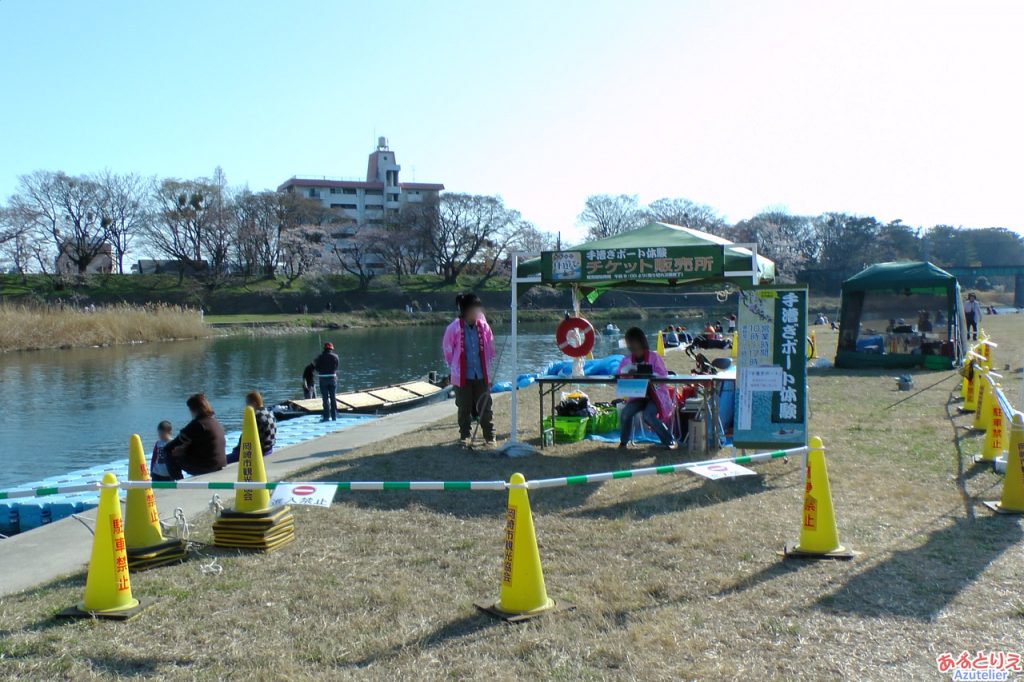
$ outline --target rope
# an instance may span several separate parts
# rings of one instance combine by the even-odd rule
[[[83,525],[90,533],[94,535],[94,531],[92,527],[89,526],[85,519],[80,516],[76,514],[71,514],[71,518],[73,518]]]
[[[575,475],[529,481],[523,484],[511,484],[503,480],[485,481],[323,481],[316,484],[335,486],[337,490],[354,492],[369,491],[505,491],[511,489],[537,489],[603,482],[608,480],[639,477],[655,474],[671,474],[683,472],[696,467],[730,463],[743,464],[804,454],[810,449],[804,446],[797,448],[668,465],[591,474]],[[280,485],[291,485],[285,482],[210,482],[186,480],[182,481],[124,481],[117,485],[123,489],[242,490],[273,490]],[[63,494],[64,488],[45,488],[36,490],[14,491],[0,494],[13,498]],[[218,494],[214,494],[209,504],[210,510],[218,514],[224,507]]]

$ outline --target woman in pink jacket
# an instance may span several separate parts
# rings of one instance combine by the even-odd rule
[[[644,398],[632,398],[626,404],[620,416],[620,448],[627,448],[632,435],[633,422],[636,415],[642,415],[642,419],[656,434],[664,447],[675,450],[676,444],[664,423],[671,421],[673,405],[667,386],[650,383],[648,387],[647,394]],[[636,365],[643,363],[651,366],[653,376],[665,377],[669,375],[662,358],[656,353],[651,351],[645,333],[640,328],[632,327],[625,333],[624,338],[628,352],[618,366],[618,374],[635,375]]]
[[[473,417],[478,417],[487,446],[495,446],[495,438],[490,390],[491,367],[495,354],[493,333],[484,316],[482,303],[476,294],[468,293],[457,296],[456,301],[460,316],[450,324],[444,334],[442,346],[445,359],[450,369],[451,381],[455,391],[460,439],[464,446],[471,446],[471,425]]]

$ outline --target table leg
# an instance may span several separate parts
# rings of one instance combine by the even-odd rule
[[[541,447],[542,449],[546,447],[544,429],[544,391],[543,384],[538,384],[539,392],[539,409],[538,416],[540,425]]]

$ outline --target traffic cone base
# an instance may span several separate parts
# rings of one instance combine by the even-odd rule
[[[187,557],[188,551],[188,542],[178,539],[169,539],[158,545],[138,548],[127,548],[128,567],[133,573],[151,569],[156,567],[184,561]]]
[[[63,619],[101,619],[123,621],[131,620],[153,605],[153,600],[141,599],[135,601],[134,605],[111,610],[95,611],[86,611],[83,604],[65,609],[58,613],[56,617]]]
[[[548,599],[549,604],[534,610],[520,613],[516,613],[503,611],[500,607],[500,602],[496,602],[488,604],[482,603],[475,603],[474,606],[478,609],[494,617],[509,623],[514,623],[521,622],[552,613],[562,611],[575,610],[575,605],[563,600],[556,601]]]
[[[511,477],[505,521],[503,571],[499,599],[492,603],[476,603],[476,607],[488,614],[507,622],[517,622],[534,618],[554,611],[575,608],[567,602],[556,602],[547,595],[531,511],[524,477],[518,472]]]
[[[786,558],[813,559],[848,560],[855,558],[860,553],[841,546],[831,551],[823,553],[802,551],[799,546],[793,547],[785,546],[782,551],[776,553]]]
[[[983,503],[985,507],[998,514],[1007,515],[1019,515],[1024,514],[1024,509],[1017,509],[1005,507],[1002,505],[1001,501],[984,501]]]

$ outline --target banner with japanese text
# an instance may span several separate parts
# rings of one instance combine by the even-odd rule
[[[733,446],[740,448],[752,448],[805,445],[807,440],[807,292],[806,288],[761,287],[740,291],[738,323],[737,399]]]
[[[544,281],[570,283],[595,281],[623,280],[627,281],[689,279],[722,276],[724,269],[724,247],[713,245],[679,247],[636,247],[547,252],[541,253],[542,277]]]

